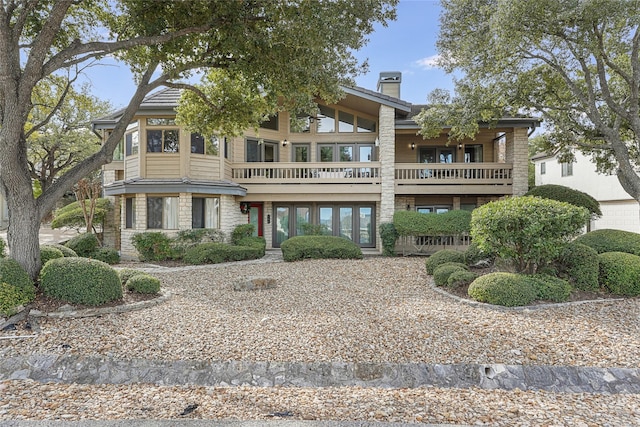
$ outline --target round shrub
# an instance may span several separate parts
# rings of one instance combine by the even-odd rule
[[[598,254],[596,250],[583,244],[574,241],[568,244],[564,249],[557,263],[561,275],[568,278],[575,288],[584,291],[596,291],[600,288],[598,280],[599,270]]]
[[[574,242],[586,245],[596,250],[599,254],[607,252],[624,252],[640,256],[640,234],[622,230],[604,229],[600,229],[584,234],[576,238]]]
[[[118,264],[120,261],[120,256],[117,250],[113,248],[102,247],[93,252],[89,257],[97,260],[102,261],[108,264]]]
[[[244,238],[253,236],[253,234],[255,231],[255,226],[252,224],[242,224],[235,227],[231,234],[231,242],[235,245],[239,244],[237,242]]]
[[[465,263],[465,256],[464,252],[448,249],[443,249],[432,254],[425,262],[427,274],[433,275],[435,269],[440,265],[448,262],[452,262]]]
[[[144,274],[146,274],[145,273],[139,270],[130,268],[125,268],[117,270],[116,270],[119,277],[122,285],[125,286],[128,280],[135,275]]]
[[[550,184],[535,187],[527,192],[525,196],[533,196],[565,202],[572,204],[572,205],[586,208],[590,213],[598,217],[602,215],[598,201],[588,194],[565,186]]]
[[[496,272],[481,276],[474,280],[469,287],[468,292],[469,296],[475,300],[486,303],[510,307],[527,305],[534,301],[537,297],[537,291],[532,281],[526,276],[513,273]]]
[[[463,270],[457,270],[452,272],[447,281],[446,287],[451,288],[457,288],[469,285],[479,276],[471,271]]]
[[[211,264],[261,258],[264,254],[264,248],[245,246],[236,246],[223,243],[204,243],[185,250],[183,261],[189,264]]]
[[[48,244],[43,246],[51,247],[55,248],[61,251],[64,257],[77,257],[78,255],[75,251],[62,244]]]
[[[434,282],[436,286],[443,286],[447,285],[449,277],[453,272],[458,271],[463,271],[468,269],[465,264],[450,262],[452,263],[445,263],[440,265],[435,269],[433,274]]]
[[[159,293],[160,289],[160,280],[148,274],[137,274],[128,279],[126,283],[127,289],[130,291],[142,294],[155,294]]]
[[[27,303],[31,301],[16,287],[10,284],[4,282],[0,282],[0,315],[5,316],[11,316],[16,313],[16,307]]]
[[[612,293],[619,295],[636,296],[640,295],[640,256],[635,255],[622,252],[606,252],[598,255],[599,267],[599,276],[600,284]]]
[[[334,236],[322,236],[314,235],[312,236],[299,236],[293,237],[282,242],[281,247],[284,261],[296,261],[306,259],[360,259],[363,257],[361,248],[352,241],[345,238]]]
[[[139,254],[140,260],[145,261],[162,261],[170,259],[173,257],[173,252],[171,239],[168,236],[161,232],[145,232],[134,235],[131,240],[133,245]]]
[[[567,301],[571,293],[572,287],[567,281],[556,277],[544,274],[538,274],[529,276],[537,292],[537,300],[546,300],[556,302],[562,302]]]
[[[495,260],[495,254],[490,251],[480,249],[477,243],[473,242],[467,247],[464,253],[465,261],[466,264],[471,266],[475,265],[481,261],[487,261],[491,263]]]
[[[42,245],[44,246],[40,246],[40,251],[41,265],[45,265],[48,260],[65,257],[61,250],[50,246]]]
[[[51,297],[68,303],[90,305],[94,306],[121,299],[123,295],[120,279],[116,271],[106,263],[92,259],[78,257],[76,258],[61,258],[52,260],[44,266],[41,272],[40,286],[44,294]]]
[[[100,245],[98,239],[94,234],[90,233],[82,233],[74,237],[65,243],[65,247],[66,246],[71,249],[79,256],[84,257],[88,257],[94,252],[95,252]]]
[[[15,286],[24,297],[29,302],[35,299],[35,287],[33,282],[28,274],[19,263],[11,258],[0,258],[0,282],[4,282],[9,284]]]
[[[266,247],[266,240],[262,237],[256,237],[253,236],[249,237],[244,237],[237,241],[236,246],[241,246],[250,247],[259,250],[259,257],[263,257],[265,255]]]

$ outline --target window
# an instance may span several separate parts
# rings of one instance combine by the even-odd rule
[[[137,155],[139,150],[139,142],[138,131],[133,131],[125,135],[125,144],[126,156]]]
[[[227,138],[225,137],[223,138],[224,144],[224,156],[227,160],[230,156],[230,144]]]
[[[357,132],[361,132],[366,133],[375,132],[376,130],[376,123],[374,120],[370,120],[359,116],[357,118]]]
[[[120,141],[116,147],[113,154],[113,160],[116,161],[120,161],[124,160],[124,141]]]
[[[540,173],[541,175],[545,175],[546,173],[546,162],[541,162],[540,167]]]
[[[374,146],[373,144],[318,144],[319,150],[319,158],[321,162],[368,162],[373,160]]]
[[[271,116],[265,121],[260,124],[260,128],[274,130],[278,131],[278,114],[274,114],[276,115]]]
[[[466,163],[483,162],[483,145],[479,144],[474,144],[470,145],[465,145],[464,152],[464,162]]]
[[[339,132],[354,132],[354,127],[355,119],[354,115],[343,111],[339,111],[338,115],[339,121]]]
[[[167,153],[178,153],[179,149],[179,130],[174,129],[172,130],[147,130],[147,152],[150,153],[158,152]]]
[[[247,139],[246,142],[246,162],[273,162],[277,161],[278,155],[278,143],[261,140]]]
[[[309,144],[292,144],[292,149],[293,162],[310,162],[309,149]]]
[[[310,129],[311,119],[309,115],[298,115],[290,119],[290,132],[295,133],[309,133]]]
[[[219,228],[219,215],[220,209],[219,198],[210,197],[204,198],[194,197],[192,200],[192,228]]]
[[[146,120],[148,126],[175,126],[176,124],[175,119],[169,118],[147,118],[147,122]]]
[[[450,206],[416,206],[416,211],[420,213],[437,213],[437,214],[449,212],[451,210]]]
[[[178,197],[147,197],[147,229],[178,229]]]
[[[453,163],[455,160],[455,152],[453,148],[443,147],[420,147],[419,151],[418,158],[419,163]]]
[[[561,175],[562,177],[571,176],[573,175],[573,163],[569,162],[567,163],[561,163]]]
[[[205,138],[201,135],[197,133],[191,133],[191,153],[200,154],[215,155],[219,155],[219,139],[216,135],[210,138]]]
[[[125,228],[129,229],[134,228],[136,219],[135,210],[136,202],[135,198],[125,198]]]
[[[317,121],[317,133],[330,133],[335,132],[335,109],[331,108],[321,105],[319,105],[319,109],[320,115]]]

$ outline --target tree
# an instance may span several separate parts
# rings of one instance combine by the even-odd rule
[[[112,160],[113,152],[146,94],[161,86],[196,89],[180,81],[198,71],[221,70],[235,79],[246,79],[250,88],[258,88],[267,100],[264,113],[269,113],[275,99],[291,100],[308,99],[319,96],[330,101],[340,96],[339,85],[352,83],[352,77],[367,69],[351,54],[364,44],[375,23],[394,18],[396,0],[367,0],[357,1],[279,0],[267,2],[256,0],[194,0],[181,2],[165,0],[76,0],[16,1],[0,1],[0,190],[7,201],[10,216],[8,238],[11,254],[35,279],[40,268],[38,245],[39,222],[60,197],[82,178]],[[71,87],[77,75],[90,66],[97,66],[105,56],[113,56],[129,66],[134,73],[137,87],[111,135],[95,152],[63,173],[35,199],[27,157],[28,137],[43,128],[51,119],[48,115],[39,122],[29,124],[34,108],[34,93],[42,82],[55,76],[66,78],[66,85]],[[68,93],[63,90],[52,111],[57,111]],[[239,125],[231,114],[231,125]]]
[[[640,203],[640,176],[635,172],[640,164],[640,12],[637,2],[602,0],[443,0],[443,11],[438,46],[441,53],[441,65],[449,72],[460,70],[464,76],[456,82],[455,97],[440,89],[428,95],[433,107],[422,112],[417,120],[421,124],[423,136],[431,136],[440,131],[443,123],[451,125],[451,139],[459,139],[476,135],[479,119],[494,124],[499,117],[522,115],[541,115],[549,130],[547,151],[560,154],[563,161],[571,160],[574,149],[591,155],[600,172],[615,172],[624,190]]]

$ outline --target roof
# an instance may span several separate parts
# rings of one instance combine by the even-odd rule
[[[108,196],[127,194],[144,193],[176,193],[213,194],[223,194],[241,196],[246,196],[246,189],[238,184],[228,180],[217,180],[213,181],[205,180],[193,180],[186,177],[181,178],[154,179],[142,178],[136,178],[120,181],[116,181],[110,184],[104,186],[104,194]]]

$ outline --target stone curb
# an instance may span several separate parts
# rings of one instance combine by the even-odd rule
[[[305,362],[197,361],[150,361],[141,359],[123,360],[96,356],[38,354],[25,357],[11,357],[0,360],[0,380],[22,380],[29,379],[41,382],[54,382],[88,384],[122,384],[145,383],[158,385],[243,386],[336,387],[349,386],[389,388],[413,388],[422,387],[500,389],[540,390],[568,393],[640,393],[640,368],[609,368],[521,365],[483,364],[436,364],[414,363],[399,364],[387,363]]]

